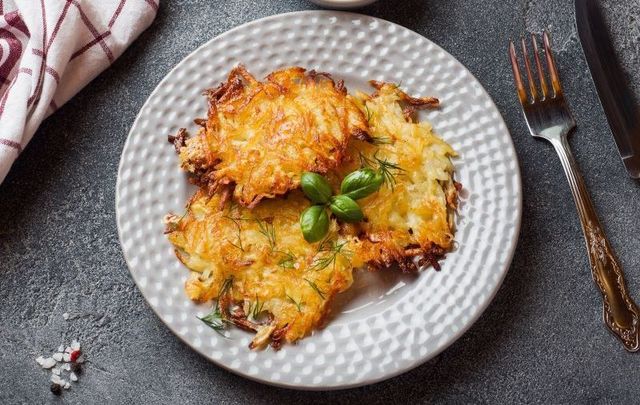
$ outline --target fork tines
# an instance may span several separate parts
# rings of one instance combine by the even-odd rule
[[[560,83],[557,69],[550,44],[550,38],[548,32],[544,31],[543,34],[544,56],[546,63],[554,93],[550,94],[540,56],[543,52],[539,49],[536,34],[532,34],[531,38],[533,46],[533,53],[538,79],[537,84],[532,72],[530,59],[525,39],[521,39],[521,44],[525,70],[529,89],[529,96],[522,79],[514,42],[510,40],[509,51],[517,91],[520,102],[524,105],[544,100],[548,97],[552,99],[558,97],[562,97],[562,88]]]

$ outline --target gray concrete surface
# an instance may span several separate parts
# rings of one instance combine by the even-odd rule
[[[138,109],[163,76],[179,61],[203,42],[241,23],[272,14],[315,7],[303,0],[239,1],[163,1],[156,21],[118,61],[49,119],[45,121],[0,188],[0,404],[32,403],[303,403],[535,403],[638,403],[640,399],[640,354],[627,354],[601,324],[601,300],[590,278],[583,241],[571,196],[557,159],[550,146],[529,137],[517,105],[506,55],[507,39],[550,27],[556,40],[557,57],[569,101],[580,127],[570,140],[610,239],[624,264],[632,294],[640,300],[640,185],[626,177],[600,106],[574,29],[572,0],[503,1],[499,0],[383,0],[361,12],[397,22],[430,38],[463,62],[482,82],[496,102],[510,127],[521,164],[524,192],[524,215],[518,248],[504,284],[486,313],[462,338],[434,360],[403,375],[372,386],[337,392],[300,392],[269,387],[235,376],[208,362],[176,338],[149,309],[130,277],[118,243],[114,207],[115,183],[120,152]],[[90,360],[80,384],[58,399],[50,394],[46,375],[33,359],[76,336],[83,342]],[[640,1],[607,1],[607,12],[615,31],[618,48],[637,90]],[[67,322],[62,317],[64,311],[72,315]]]

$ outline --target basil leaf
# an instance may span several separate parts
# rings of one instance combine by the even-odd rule
[[[332,195],[332,190],[329,184],[325,178],[317,173],[309,172],[304,172],[301,177],[301,187],[304,193],[313,203],[320,204],[324,204],[328,203],[330,198]]]
[[[300,218],[300,224],[303,235],[306,241],[310,243],[316,242],[322,239],[327,234],[329,227],[329,218],[324,206],[318,205],[313,205],[303,211]]]
[[[331,199],[330,210],[341,220],[347,222],[357,222],[362,220],[364,216],[360,208],[356,202],[351,198],[345,195],[339,195]]]
[[[351,173],[344,178],[341,185],[341,194],[349,197],[354,200],[363,198],[377,191],[383,183],[384,179],[380,173],[370,168],[362,168]]]

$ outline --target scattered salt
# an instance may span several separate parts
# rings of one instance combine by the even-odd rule
[[[69,318],[69,314],[65,312],[62,316],[63,316],[64,320],[68,320]]]
[[[51,357],[48,357],[43,360],[42,365],[41,363],[42,368],[49,369],[55,366],[56,365],[56,361]]]
[[[58,385],[64,389],[69,389],[72,382],[78,382],[79,378],[78,374],[70,370],[76,370],[77,364],[72,368],[72,363],[83,363],[85,360],[81,353],[80,349],[81,345],[75,338],[68,347],[60,346],[57,351],[50,357],[39,356],[34,360],[44,369],[49,369],[51,373],[50,378],[51,382]],[[65,319],[68,318],[68,314],[64,313]],[[61,376],[68,376],[67,381]]]

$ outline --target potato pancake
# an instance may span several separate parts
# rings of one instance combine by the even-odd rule
[[[458,184],[453,180],[454,168],[450,158],[457,154],[449,145],[434,134],[429,122],[413,122],[412,116],[416,109],[438,106],[438,100],[433,98],[411,98],[394,84],[371,82],[377,90],[372,96],[360,92],[354,96],[369,122],[370,142],[352,141],[349,147],[347,160],[331,177],[336,187],[345,175],[363,166],[381,170],[385,178],[385,182],[378,192],[358,201],[367,221],[354,224],[342,224],[343,232],[359,236],[362,243],[354,252],[354,264],[365,263],[374,268],[387,267],[397,263],[403,271],[417,271],[415,256],[423,256],[418,265],[426,262],[439,269],[437,259],[452,248]]]
[[[230,323],[256,334],[250,346],[253,350],[271,344],[276,350],[285,342],[295,342],[323,324],[333,298],[351,286],[353,269],[365,266],[376,269],[397,264],[404,271],[416,271],[424,262],[440,269],[437,260],[452,248],[458,185],[453,178],[454,168],[450,158],[457,155],[448,144],[436,136],[428,122],[414,122],[412,115],[418,109],[438,106],[437,98],[411,98],[394,84],[371,82],[376,89],[372,95],[360,93],[347,100],[363,118],[357,138],[345,139],[346,149],[338,154],[333,167],[324,164],[321,169],[302,167],[302,160],[290,162],[267,149],[255,161],[254,173],[262,173],[257,177],[242,177],[246,183],[236,182],[233,199],[231,187],[221,188],[221,173],[232,173],[241,167],[232,163],[221,166],[220,150],[233,162],[230,153],[264,148],[265,134],[258,131],[248,132],[245,142],[235,143],[237,134],[226,128],[227,140],[221,140],[221,131],[211,134],[212,128],[230,122],[225,114],[217,112],[195,138],[188,139],[185,130],[173,138],[184,169],[193,174],[200,188],[189,202],[185,216],[168,215],[166,231],[178,257],[191,272],[185,287],[188,296],[198,302],[217,301],[213,312],[202,320],[219,331]],[[285,172],[291,188],[296,188],[303,171],[324,171],[336,196],[344,176],[362,167],[370,167],[384,176],[384,182],[377,192],[356,201],[366,217],[360,223],[342,223],[331,217],[328,235],[319,243],[308,243],[301,232],[300,215],[311,204],[301,191],[282,189],[270,194],[259,190]],[[329,85],[299,68],[284,69],[269,76],[266,83],[253,83],[239,67],[244,82],[240,86],[231,75],[227,85],[238,86],[233,96],[214,96],[214,112],[227,103],[224,99],[247,100],[248,105],[273,91],[271,87],[297,78],[309,84],[287,84],[299,95],[281,105],[292,106],[295,101],[301,115],[314,88]],[[323,148],[305,133],[298,137],[299,127],[291,127],[277,139],[278,148],[293,147],[288,153],[302,153],[308,141],[315,151]],[[241,113],[242,119],[252,122],[260,113],[256,106],[255,114]],[[246,95],[252,86],[266,87],[251,96]],[[275,102],[260,101],[259,105],[277,108]],[[243,193],[251,189],[254,196],[243,201]],[[286,98],[288,93],[279,90],[279,97]],[[327,127],[326,131],[337,131],[337,127]]]
[[[184,129],[181,133],[185,151],[181,155],[183,167],[195,176],[195,182],[212,193],[224,187],[233,189],[232,197],[243,206],[254,207],[262,198],[272,198],[298,187],[301,173],[305,171],[324,173],[339,166],[351,137],[366,139],[367,125],[365,117],[345,88],[342,80],[336,84],[328,74],[292,67],[273,72],[262,82],[257,80],[240,65],[231,71],[226,82],[205,92],[209,103],[208,118],[196,121],[204,126],[194,141],[184,143]]]
[[[250,348],[260,348],[269,343],[276,349],[284,342],[293,342],[307,335],[322,323],[333,297],[350,286],[352,282],[351,252],[348,247],[352,238],[337,235],[337,222],[331,221],[329,234],[321,243],[308,244],[301,234],[299,222],[300,212],[311,204],[299,191],[293,191],[284,199],[265,200],[251,210],[229,201],[220,209],[221,195],[209,196],[201,190],[193,196],[183,217],[172,215],[166,218],[168,237],[175,248],[177,257],[192,271],[185,287],[188,297],[199,302],[217,299],[215,319],[208,319],[214,326],[230,323],[256,333]]]

